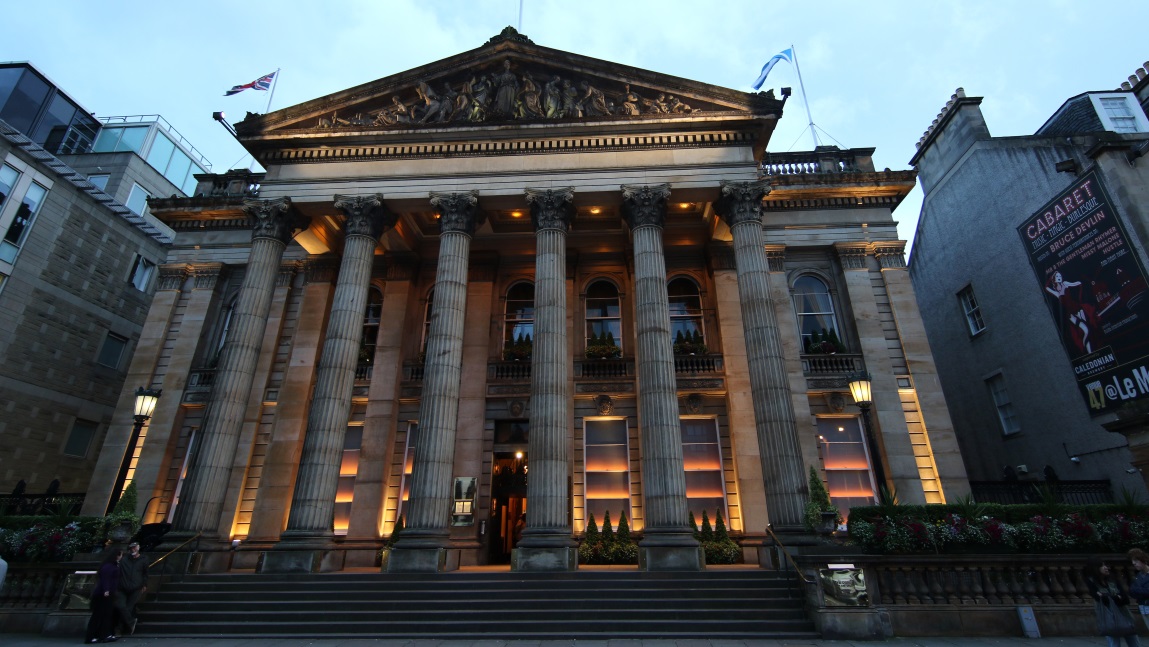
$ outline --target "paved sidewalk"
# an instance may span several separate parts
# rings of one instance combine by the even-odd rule
[[[948,637],[944,638],[895,638],[885,641],[786,640],[686,640],[626,639],[599,641],[556,640],[552,641],[479,639],[473,640],[366,639],[258,638],[247,639],[225,638],[162,638],[142,636],[123,637],[115,644],[127,647],[283,647],[1104,647],[1105,639],[1098,637],[1046,638],[1041,639]],[[81,644],[80,638],[58,638],[29,634],[0,635],[0,644],[4,647],[50,647]]]

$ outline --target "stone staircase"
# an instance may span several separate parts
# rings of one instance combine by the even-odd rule
[[[224,574],[189,576],[181,582],[167,582],[157,596],[141,605],[138,635],[201,637],[362,637],[449,639],[556,639],[675,638],[720,639],[817,638],[812,621],[805,614],[802,598],[791,573],[751,569],[709,571],[698,573],[643,573],[635,571],[583,571],[559,574],[468,571],[431,575],[360,573],[293,575]]]

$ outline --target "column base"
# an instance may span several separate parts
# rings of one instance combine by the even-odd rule
[[[511,563],[511,571],[556,572],[574,571],[578,569],[578,554],[577,547],[571,546],[556,546],[554,547],[519,547],[512,550]]]
[[[409,548],[396,547],[383,551],[381,571],[387,573],[432,573],[454,571],[459,569],[460,551],[443,547]]]
[[[700,571],[705,570],[705,559],[704,552],[701,546],[644,546],[640,545],[638,570],[643,571]]]

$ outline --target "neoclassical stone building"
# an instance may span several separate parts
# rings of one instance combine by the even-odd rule
[[[238,137],[267,170],[266,176],[204,176],[196,198],[151,200],[152,211],[177,232],[127,381],[164,389],[131,463],[146,521],[170,520],[181,537],[203,533],[209,569],[330,570],[371,565],[401,516],[405,525],[383,568],[420,572],[499,562],[523,570],[574,569],[576,543],[592,515],[599,524],[625,515],[642,548],[642,569],[701,569],[688,518],[720,515],[754,563],[767,528],[800,536],[810,466],[822,475],[845,508],[874,500],[873,459],[904,502],[940,502],[969,491],[891,213],[914,185],[913,171],[874,171],[870,149],[771,155],[765,152],[785,102],[542,47],[509,29],[475,50],[237,124]],[[108,439],[87,503],[101,510],[113,494],[109,477],[128,449],[131,410],[118,412],[122,434]],[[873,376],[872,444],[846,387],[846,376],[865,369]]]

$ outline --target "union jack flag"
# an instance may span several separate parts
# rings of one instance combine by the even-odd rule
[[[272,84],[277,72],[272,73],[264,76],[248,84],[236,85],[226,92],[224,96],[231,96],[239,93],[247,89],[266,91],[270,90]]]

